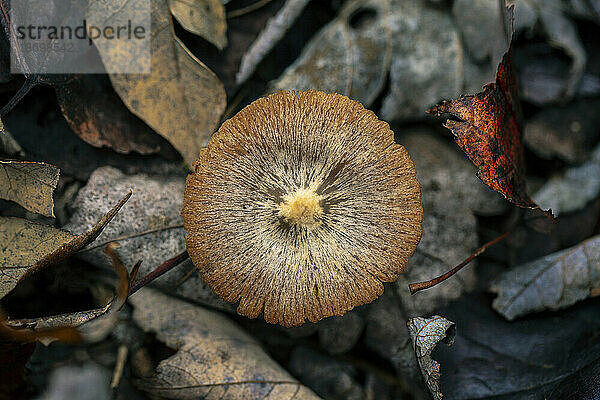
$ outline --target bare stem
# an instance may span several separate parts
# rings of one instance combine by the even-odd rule
[[[413,283],[409,285],[410,294],[414,294],[421,290],[428,289],[444,281],[456,273],[469,263],[474,259],[486,251],[490,247],[501,241],[507,237],[513,230],[512,228],[501,235],[490,241],[486,243],[479,248],[465,260],[453,268],[449,271],[439,276],[428,281],[423,282]]]
[[[184,261],[185,261],[189,256],[186,250],[180,254],[164,262],[160,265],[153,271],[148,274],[142,278],[131,283],[129,293],[129,297],[133,294],[138,290],[169,271]]]

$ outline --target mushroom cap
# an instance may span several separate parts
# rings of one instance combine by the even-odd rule
[[[394,135],[387,123],[379,120],[373,112],[345,96],[311,90],[302,92],[281,91],[253,102],[223,124],[213,136],[195,164],[195,172],[187,177],[182,213],[186,232],[187,250],[202,279],[226,302],[239,302],[237,312],[253,319],[263,312],[266,322],[293,326],[335,315],[342,315],[356,306],[371,302],[383,293],[383,282],[395,281],[416,249],[422,234],[422,217],[421,192],[413,162],[404,147],[394,142]]]

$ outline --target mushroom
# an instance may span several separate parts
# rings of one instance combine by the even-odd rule
[[[379,120],[373,112],[345,96],[311,90],[302,92],[281,91],[253,102],[223,124],[203,150],[195,164],[195,172],[187,178],[182,214],[185,228],[187,249],[203,280],[226,302],[239,302],[238,313],[254,319],[264,311],[264,320],[292,327],[336,315],[342,315],[356,306],[371,302],[383,293],[383,283],[397,280],[420,241],[422,216],[421,193],[413,162],[404,148],[394,142],[394,135],[387,123]]]

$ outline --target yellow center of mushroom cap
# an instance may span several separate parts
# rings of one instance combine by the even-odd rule
[[[323,209],[320,203],[322,197],[317,194],[313,189],[307,188],[302,188],[293,193],[288,194],[283,197],[283,202],[279,204],[279,216],[283,217],[290,224],[296,224],[302,226],[311,227],[319,225],[321,223],[320,219],[323,213]]]

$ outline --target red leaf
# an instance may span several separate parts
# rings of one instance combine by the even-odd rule
[[[526,191],[524,154],[521,139],[522,114],[515,75],[512,64],[511,45],[499,64],[496,76],[496,82],[484,86],[483,91],[474,95],[465,95],[456,100],[444,101],[428,110],[428,113],[439,115],[449,113],[461,119],[461,121],[447,120],[444,125],[453,133],[456,142],[478,168],[478,177],[490,188],[500,193],[513,204],[525,208],[539,208],[531,199]],[[512,7],[507,12],[512,21]]]

